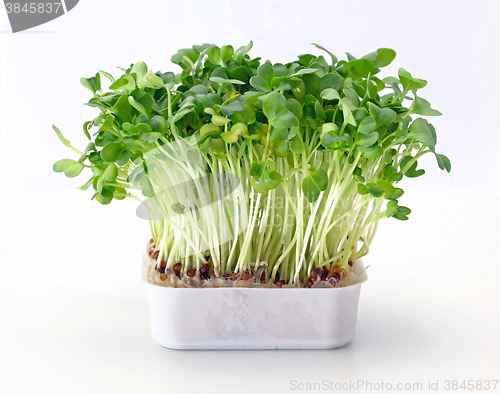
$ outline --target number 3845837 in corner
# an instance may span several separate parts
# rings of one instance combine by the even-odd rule
[[[8,13],[14,13],[18,14],[22,13],[31,14],[52,13],[56,13],[62,12],[62,3],[39,2],[39,3],[33,2],[35,3],[26,3],[22,4],[18,3],[6,3],[5,5]]]

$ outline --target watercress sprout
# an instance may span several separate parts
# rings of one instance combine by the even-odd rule
[[[337,266],[349,271],[349,262],[367,254],[380,219],[388,217],[406,221],[411,210],[398,202],[404,191],[398,184],[405,178],[416,178],[426,173],[418,165],[418,159],[427,154],[435,155],[439,168],[450,172],[450,159],[436,151],[436,130],[425,117],[442,115],[419,94],[427,83],[400,67],[397,77],[378,78],[379,72],[393,61],[396,55],[392,49],[381,48],[360,58],[347,54],[347,60],[341,60],[320,45],[314,44],[323,54],[305,54],[285,64],[250,58],[251,43],[235,50],[229,45],[219,47],[207,44],[179,50],[170,60],[181,67],[180,73],[151,71],[143,61],[133,64],[117,77],[103,71],[80,81],[93,95],[87,104],[99,111],[95,118],[84,123],[83,130],[90,142],[83,153],[74,147],[54,125],[57,136],[78,156],[59,160],[53,170],[75,178],[87,167],[91,177],[80,189],[94,188],[94,198],[102,204],[126,198],[146,201],[153,239],[158,250],[157,260],[165,263],[167,270],[180,262],[184,271],[198,270],[208,260],[217,276],[264,270],[266,278],[303,286],[313,268]],[[204,207],[221,200],[220,208],[205,211]],[[110,83],[108,89],[102,88],[101,73]],[[229,220],[226,228],[220,223]]]

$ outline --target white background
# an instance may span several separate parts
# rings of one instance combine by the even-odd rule
[[[368,381],[372,383],[423,383],[425,393],[429,380],[438,381],[442,393],[446,379],[500,379],[499,245],[499,112],[500,64],[499,35],[500,1],[262,1],[82,0],[69,14],[23,33],[11,34],[5,10],[0,7],[0,168],[0,393],[96,393],[293,392],[294,383]],[[399,55],[383,75],[395,74],[402,65],[415,76],[429,81],[422,93],[444,116],[431,119],[438,132],[437,150],[449,156],[453,167],[451,174],[440,171],[432,157],[420,161],[428,173],[420,179],[405,179],[403,203],[413,209],[409,222],[383,220],[369,256],[364,259],[369,266],[369,281],[363,285],[356,338],[346,347],[331,351],[174,351],[162,348],[150,338],[145,286],[139,279],[141,253],[149,237],[147,223],[134,216],[135,203],[114,203],[104,207],[90,200],[91,193],[74,189],[87,179],[68,179],[51,171],[52,164],[60,158],[75,158],[59,141],[50,126],[55,123],[73,144],[80,147],[86,144],[81,125],[96,115],[93,109],[83,105],[91,94],[79,84],[79,78],[143,60],[154,70],[176,70],[168,59],[177,49],[207,42],[238,47],[251,41],[255,43],[250,55],[285,62],[305,52],[321,53],[309,44],[316,41],[341,57],[347,51],[359,57],[380,47],[394,48]]]

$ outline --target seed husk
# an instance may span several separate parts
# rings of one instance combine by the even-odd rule
[[[279,287],[281,287],[285,284],[285,280],[282,279],[280,280],[275,281],[275,285]]]

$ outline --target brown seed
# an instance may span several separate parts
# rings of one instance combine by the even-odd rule
[[[310,274],[310,278],[309,279],[313,282],[315,282],[317,279],[318,274],[316,270],[312,269],[314,270],[311,270]]]
[[[337,265],[335,265],[332,270],[332,271],[334,274],[338,274],[342,272],[343,270],[344,272],[344,268],[342,268]]]
[[[348,263],[350,267],[351,266],[352,268],[353,264],[353,261],[349,261]]]
[[[173,271],[176,273],[180,273],[182,266],[183,265],[179,262],[180,263],[176,263],[173,267]]]
[[[196,274],[196,270],[194,269],[190,270],[187,273],[188,277],[194,277]]]
[[[328,278],[329,272],[329,271],[326,266],[324,266],[322,267],[321,278],[322,280],[326,280]]]
[[[157,259],[159,255],[159,250],[155,250],[157,251],[154,251],[152,255],[151,254],[152,259]]]
[[[209,269],[210,269],[210,265],[207,263],[206,263],[202,265],[200,269],[200,273],[208,273]]]
[[[281,287],[285,284],[285,280],[281,279],[283,280],[279,280],[275,281],[275,285],[279,287]]]
[[[166,281],[168,276],[166,275],[168,274],[162,273],[160,276],[160,278],[162,281]]]
[[[308,282],[308,284],[307,282],[304,286],[304,288],[311,288],[312,284]]]
[[[152,239],[150,239],[149,243],[150,245],[154,243],[154,240]]]
[[[203,273],[201,271],[200,274],[200,278],[203,280],[207,280],[209,277],[209,273],[208,271]]]
[[[236,281],[238,278],[238,274],[236,273],[232,273],[231,276],[231,280]]]
[[[217,278],[216,277],[216,275],[214,271],[213,270],[210,274],[210,278],[213,279]]]
[[[245,272],[245,274],[244,272],[241,278],[241,280],[245,281],[250,279],[250,275],[249,274]]]

